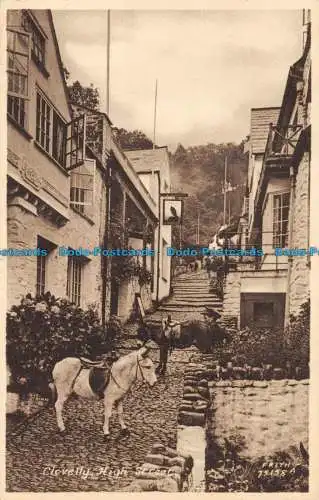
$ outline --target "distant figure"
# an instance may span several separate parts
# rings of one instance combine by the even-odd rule
[[[158,343],[160,348],[160,361],[155,373],[163,375],[166,371],[166,367],[168,358],[168,354],[170,347],[170,338],[168,334],[168,329],[171,321],[171,317],[172,316],[168,315],[167,320],[162,320],[160,335]]]
[[[196,260],[194,264],[194,270],[197,271],[198,271],[198,261]]]
[[[208,280],[212,279],[211,278],[211,269],[210,271],[211,263],[211,259],[208,257],[206,257],[204,263],[204,268],[205,268],[207,272]]]
[[[216,261],[217,260],[213,258],[210,263],[210,275],[211,279],[216,279],[217,277],[218,265]]]

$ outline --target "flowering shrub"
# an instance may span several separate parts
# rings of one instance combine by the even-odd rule
[[[297,366],[304,367],[308,366],[310,355],[310,298],[300,307],[300,312],[298,316],[291,316],[289,325],[285,333],[285,342],[287,357],[291,363]]]
[[[55,363],[66,356],[82,356],[93,357],[106,352],[113,348],[115,343],[121,332],[121,327],[118,318],[111,318],[105,329],[101,326],[96,310],[90,308],[86,311],[64,299],[56,298],[48,292],[43,296],[35,298],[29,294],[21,300],[20,305],[13,306],[7,314],[7,361],[15,381],[21,382],[20,387],[35,388],[39,385],[47,383]]]
[[[137,276],[140,286],[142,286],[147,283],[150,283],[152,279],[152,274],[141,265],[136,256],[124,256],[120,259],[115,257],[112,260],[112,276],[115,281],[120,284],[124,281],[130,280]]]

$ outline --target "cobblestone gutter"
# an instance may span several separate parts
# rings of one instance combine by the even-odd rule
[[[194,458],[194,464],[192,476],[192,484],[189,491],[196,491],[198,492],[205,491],[205,457],[206,441],[205,430],[209,399],[208,381],[205,377],[207,370],[205,365],[197,363],[189,363],[185,371],[183,393],[183,398],[179,407],[178,424],[177,450],[188,453]],[[197,359],[195,354],[193,358]]]
[[[193,466],[193,457],[182,453],[156,442],[152,447],[150,453],[145,457],[145,461],[136,471],[134,481],[121,491],[134,492],[152,491],[173,492],[189,491],[190,487],[190,477]]]

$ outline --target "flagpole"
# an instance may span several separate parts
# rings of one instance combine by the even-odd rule
[[[224,212],[223,223],[225,226],[226,222],[226,192],[227,174],[227,156],[225,156],[224,176]]]
[[[156,133],[156,126],[157,108],[157,96],[158,82],[156,78],[155,87],[155,94],[154,111],[154,117],[153,134],[153,149],[155,149]]]
[[[106,72],[107,70],[106,79],[106,112],[109,117],[110,107],[110,23],[110,11],[108,8],[107,13],[107,56],[106,54],[107,62],[107,67]]]

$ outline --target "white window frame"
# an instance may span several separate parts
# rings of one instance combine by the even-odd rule
[[[284,192],[277,192],[273,193],[272,198],[272,217],[273,235],[272,240],[273,238],[273,248],[287,248],[289,236],[289,221],[290,199],[290,194],[289,190]],[[279,212],[279,216],[276,220],[275,215],[275,210],[277,210],[275,206],[275,198],[280,198]],[[283,209],[288,207],[288,212],[287,219],[283,219]],[[288,204],[283,205],[283,197],[288,195]],[[284,222],[287,222],[287,230],[283,233],[283,226]],[[276,230],[275,225],[279,223],[279,231]]]
[[[46,285],[47,265],[47,256],[41,255],[37,257],[37,264],[36,285],[36,294],[38,295],[42,295],[45,293],[46,289]]]
[[[66,294],[70,301],[74,303],[78,306],[82,306],[81,305],[82,296],[81,295],[83,282],[83,271],[84,263],[82,257],[74,256],[68,256],[67,275],[67,285]]]
[[[31,13],[27,10],[22,10],[21,21],[21,25],[24,30],[31,34],[31,54],[36,63],[42,67],[46,66],[45,65],[46,55],[46,37],[35,20]],[[36,39],[40,39],[40,45],[43,44],[43,47],[39,47],[39,45],[36,41]],[[25,27],[25,20],[29,26],[29,30]],[[41,53],[41,57],[38,56],[38,53]]]
[[[8,114],[18,125],[24,129],[27,129],[27,103],[30,99],[29,92],[30,64],[31,54],[31,43],[30,34],[22,30],[15,27],[7,26],[7,86]],[[19,50],[18,44],[20,41],[20,46],[22,40],[25,40],[26,51]],[[23,70],[20,74],[19,68],[9,67],[9,60],[14,66],[14,62],[18,66],[20,65]],[[19,74],[20,76],[20,84],[22,81],[21,77],[24,77],[26,81],[24,85],[19,90]],[[18,111],[18,119],[10,109],[14,110],[14,105]],[[19,58],[25,58],[25,67]],[[12,39],[12,47],[10,44],[10,36]],[[21,119],[21,113],[23,113],[23,119]],[[11,85],[16,88],[10,88]]]
[[[80,213],[89,216],[93,215],[94,200],[95,186],[96,160],[86,158],[84,164],[72,170],[70,177],[70,206]],[[83,187],[83,186],[87,180],[92,187]],[[90,169],[92,173],[88,173]]]
[[[67,170],[71,170],[78,167],[84,163],[85,157],[85,149],[86,143],[85,139],[86,131],[86,116],[82,115],[67,123],[55,107],[50,101],[41,89],[37,86],[36,93],[36,136],[35,141],[39,147],[43,150],[59,165]],[[63,127],[62,148],[62,157],[60,161],[56,156],[54,150],[54,128],[55,120],[59,120]],[[43,107],[43,102],[46,110],[46,116],[43,123],[41,121],[43,115],[42,111]],[[49,137],[49,142],[44,144],[42,140],[42,136]],[[44,123],[46,123],[44,133],[42,132],[44,127]]]

